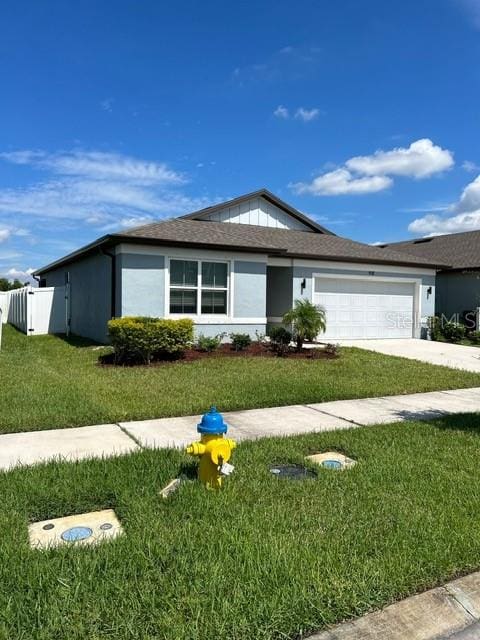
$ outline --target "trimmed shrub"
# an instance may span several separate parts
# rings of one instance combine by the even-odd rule
[[[250,345],[252,341],[249,334],[236,333],[232,333],[230,336],[232,347],[236,351],[240,351],[245,349]]]
[[[165,358],[166,356],[179,355],[184,351],[193,340],[193,321],[189,319],[180,319],[176,320],[145,317],[125,317],[113,319],[108,322],[108,329],[111,343],[114,349],[115,362],[119,364],[149,364],[152,360]]]
[[[257,330],[255,330],[255,343],[259,345],[265,345],[266,343],[266,335],[262,333]]]
[[[199,334],[197,340],[197,348],[201,351],[212,352],[219,348],[223,338],[225,337],[224,332],[215,336],[206,336],[202,334]]]
[[[292,339],[292,333],[286,329],[282,326],[275,326],[270,328],[269,333],[270,340],[272,349],[276,354],[277,356],[282,357],[287,356],[290,351],[290,343]]]
[[[329,355],[331,356],[335,356],[336,357],[340,355],[341,348],[340,344],[336,343],[327,343],[324,348],[324,352]]]
[[[270,328],[269,333],[270,340],[273,345],[289,345],[292,339],[292,333],[286,329],[282,326],[274,326]]]
[[[442,338],[442,334],[441,321],[439,317],[435,316],[430,316],[427,320],[427,326],[430,336],[431,341],[437,341]]]
[[[473,342],[477,344],[479,344],[480,342],[480,331],[476,330],[475,331],[471,331],[468,335],[469,339]]]
[[[446,340],[454,343],[458,342],[464,338],[466,333],[464,325],[458,323],[452,322],[448,322],[443,325],[443,334]]]

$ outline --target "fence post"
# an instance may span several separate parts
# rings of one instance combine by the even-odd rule
[[[34,293],[33,288],[34,287],[28,286],[26,292],[26,306],[27,310],[26,317],[26,325],[27,323],[26,330],[27,336],[33,336],[35,331],[34,322],[34,317],[33,308],[34,304],[33,297]]]

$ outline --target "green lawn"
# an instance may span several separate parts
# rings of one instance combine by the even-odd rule
[[[69,342],[54,336],[27,337],[6,325],[0,360],[0,433],[74,426],[176,415],[187,415],[204,412],[211,403],[216,403],[221,411],[417,392],[454,388],[480,386],[480,374],[460,371],[356,349],[344,349],[338,360],[291,360],[279,358],[220,358],[189,363],[171,363],[159,367],[119,368],[103,368],[96,365],[100,351],[89,343],[78,339]]]
[[[191,462],[178,451],[144,451],[122,458],[19,469],[0,476],[0,639],[50,640],[54,638],[140,640],[286,640],[363,613],[480,567],[480,473],[480,416],[461,415],[425,423],[405,423],[240,444],[233,457],[236,470],[219,493],[206,491],[198,482],[188,482],[166,501],[158,497],[158,490]],[[43,552],[30,550],[27,540],[28,522],[110,507],[115,509],[124,526],[125,536],[93,548],[64,548]],[[305,454],[332,449],[340,450],[359,461],[353,469],[343,472],[320,469],[316,478],[294,482],[277,478],[268,472],[269,463],[301,462]]]

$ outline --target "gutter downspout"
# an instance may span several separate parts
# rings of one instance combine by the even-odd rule
[[[103,255],[108,256],[111,260],[111,300],[110,307],[111,305],[110,314],[112,319],[116,317],[116,292],[117,288],[116,267],[116,253],[111,253],[104,249],[101,250]]]

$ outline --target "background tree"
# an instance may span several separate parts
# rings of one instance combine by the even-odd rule
[[[11,281],[4,277],[0,277],[0,291],[8,291],[17,289],[21,288],[27,284],[29,283],[22,283],[19,279],[15,279]]]

